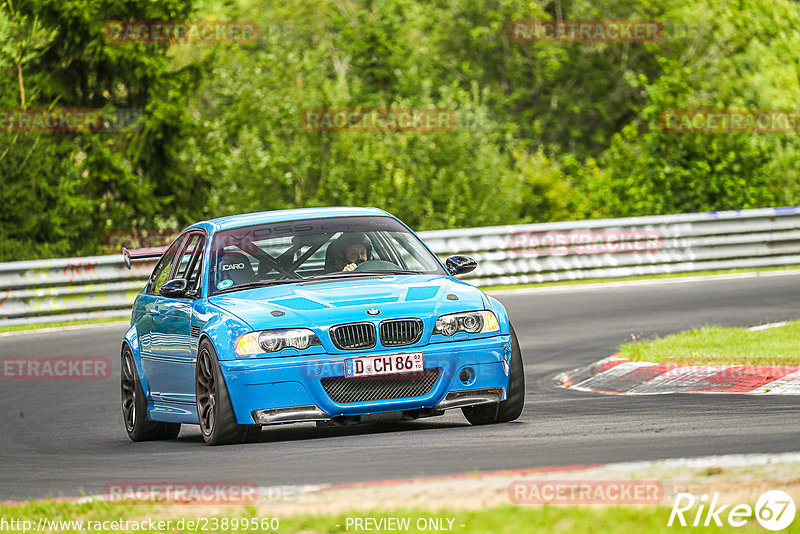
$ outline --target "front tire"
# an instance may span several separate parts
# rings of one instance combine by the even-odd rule
[[[122,414],[128,436],[133,442],[157,440],[172,439],[177,437],[182,426],[178,423],[154,422],[147,419],[147,403],[132,353],[130,348],[125,344],[123,351],[120,374],[121,386]]]
[[[212,446],[230,444],[254,442],[260,438],[261,430],[260,425],[241,425],[237,423],[224,379],[222,375],[216,353],[211,343],[206,339],[200,343],[195,374],[197,410],[201,432],[206,443]]]
[[[524,369],[519,342],[512,325],[511,329],[512,349],[508,394],[506,400],[496,403],[473,406],[462,408],[462,412],[468,421],[474,425],[479,425],[514,421],[521,415],[523,409],[525,396],[525,382]]]

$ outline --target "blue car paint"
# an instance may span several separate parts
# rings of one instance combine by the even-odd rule
[[[198,424],[194,393],[194,374],[199,342],[209,340],[216,351],[238,423],[253,424],[253,410],[314,404],[332,416],[351,415],[432,408],[450,391],[499,387],[507,395],[511,341],[508,315],[501,303],[465,282],[448,275],[384,275],[380,279],[358,278],[266,287],[208,296],[210,268],[202,265],[202,292],[198,300],[173,299],[147,294],[144,288],[134,302],[131,325],[122,342],[130,346],[148,403],[148,418],[157,421]],[[344,359],[367,355],[394,354],[422,351],[425,369],[437,367],[441,372],[433,388],[424,397],[342,404],[335,404],[322,388],[321,378],[344,375]],[[333,345],[328,334],[331,325],[370,320],[365,310],[379,306],[383,314],[373,321],[376,325],[384,319],[417,317],[423,320],[423,335],[416,344],[386,349],[380,344],[366,351],[340,350]],[[203,261],[208,262],[214,234],[221,230],[262,223],[345,216],[393,216],[376,208],[313,208],[240,215],[196,223],[183,231],[200,229],[207,233]],[[318,335],[321,345],[301,351],[293,349],[241,358],[233,350],[236,339],[246,332],[263,329],[309,327]],[[500,332],[481,334],[460,333],[448,338],[432,334],[436,318],[444,314],[491,309],[498,318]],[[161,327],[142,340],[137,328],[154,323],[147,310],[154,305],[167,316]],[[466,387],[457,376],[467,364],[477,370],[474,380]],[[189,335],[192,325],[200,330],[199,337]],[[285,313],[277,318],[271,314],[273,309]],[[457,295],[457,300],[448,299],[446,295]]]
[[[141,384],[146,397],[150,396],[149,387],[146,381],[141,378],[145,375],[141,363],[141,346],[139,341],[137,328],[132,317],[132,324],[126,332],[123,339],[123,350],[126,345],[129,349],[130,348]],[[120,356],[122,361],[123,352],[122,350]]]
[[[224,361],[222,367],[228,387],[240,393],[233,401],[234,412],[239,424],[252,423],[251,411],[262,409],[315,404],[331,416],[401,411],[422,408],[431,408],[440,402],[449,391],[497,387],[507,388],[508,376],[502,365],[505,344],[510,342],[510,336],[494,336],[489,338],[427,345],[422,347],[425,368],[440,368],[440,376],[431,391],[424,397],[342,404],[334,403],[322,388],[321,379],[329,377],[341,377],[344,373],[343,358],[331,355],[297,356],[246,361]],[[468,364],[477,370],[476,382],[467,387],[462,386],[458,376],[460,369]],[[393,350],[369,351],[369,355],[394,354],[416,351],[414,346]]]

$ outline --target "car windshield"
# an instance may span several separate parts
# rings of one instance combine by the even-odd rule
[[[377,216],[323,218],[263,224],[235,228],[218,232],[214,236],[210,261],[210,294],[214,294],[262,286],[331,278],[368,276],[394,274],[446,274],[441,265],[422,243],[398,221],[390,217]]]

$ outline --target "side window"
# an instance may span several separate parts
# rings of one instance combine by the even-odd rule
[[[201,240],[198,251],[196,255],[196,260],[192,266],[188,275],[188,289],[193,290],[197,290],[201,284],[201,271],[203,260],[202,261],[204,240]]]
[[[179,247],[184,240],[184,236],[181,236],[171,245],[161,258],[155,268],[151,276],[149,287],[147,293],[157,295],[161,286],[169,280],[169,276]]]
[[[175,276],[175,278],[186,278],[188,281],[188,289],[195,289],[197,286],[202,260],[202,255],[204,242],[204,238],[202,234],[196,233],[190,235],[181,256]]]

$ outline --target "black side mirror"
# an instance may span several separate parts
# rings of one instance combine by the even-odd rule
[[[171,298],[186,298],[189,296],[187,291],[188,281],[182,278],[180,279],[173,279],[168,281],[161,286],[159,290],[160,295]]]
[[[457,275],[467,273],[473,271],[477,266],[477,262],[473,259],[471,257],[459,255],[455,255],[447,258],[445,264],[451,275]]]

